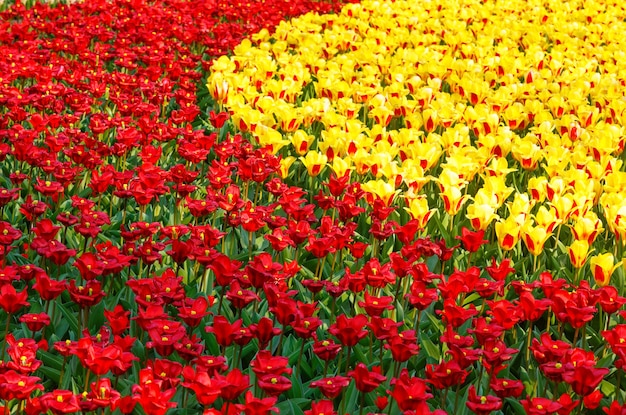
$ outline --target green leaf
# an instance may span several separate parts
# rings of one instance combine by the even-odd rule
[[[80,329],[78,320],[77,313],[69,309],[63,304],[58,300],[55,305],[61,313],[69,325],[70,329],[72,330],[75,335],[80,337]]]
[[[428,356],[433,358],[438,361],[440,361],[441,357],[440,349],[427,337],[422,335],[420,339],[422,346],[428,355]]]
[[[310,401],[307,399],[302,399],[292,398],[281,402],[276,405],[278,409],[278,413],[284,414],[303,415],[302,407]]]
[[[438,330],[439,334],[443,333],[444,329],[443,325],[441,321],[442,320],[437,319],[434,313],[428,312],[426,315],[434,327]]]

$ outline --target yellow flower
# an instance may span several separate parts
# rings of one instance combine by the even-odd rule
[[[261,147],[272,146],[272,153],[277,153],[280,149],[290,143],[288,140],[284,139],[281,133],[273,128],[267,127],[261,124],[255,130],[254,135],[258,142]]]
[[[520,234],[520,224],[513,218],[507,218],[507,219],[496,222],[495,227],[496,234],[498,241],[499,245],[503,250],[508,251],[514,248],[519,240]]]
[[[367,198],[370,203],[376,198],[382,200],[385,206],[389,206],[393,203],[393,199],[401,191],[396,189],[394,185],[383,180],[370,180],[361,186],[362,190],[375,197],[373,198]]]
[[[281,178],[285,179],[289,176],[289,172],[291,165],[295,162],[296,158],[292,156],[288,156],[286,157],[281,159],[280,162],[280,166],[279,173],[280,171]]]
[[[428,221],[432,214],[437,209],[429,209],[427,198],[425,195],[420,195],[416,197],[407,198],[408,203],[408,207],[403,208],[411,215],[412,219],[417,220],[419,224],[419,228],[424,229]]]
[[[563,222],[557,217],[556,210],[552,207],[549,209],[542,205],[539,208],[537,212],[533,217],[537,225],[544,228],[549,232],[552,232],[556,226]]]
[[[314,177],[318,175],[323,170],[327,163],[328,158],[324,154],[314,151],[310,151],[303,157],[299,158],[308,171],[309,175]]]
[[[331,168],[335,174],[338,178],[342,177],[350,170],[352,166],[352,160],[348,157],[343,158],[335,157],[332,162]]]
[[[315,136],[307,134],[304,130],[297,130],[290,136],[291,142],[295,149],[297,154],[301,156],[306,154],[310,147],[311,143],[315,140]]]
[[[532,199],[536,202],[542,202],[546,199],[547,195],[547,187],[548,181],[546,177],[542,176],[535,177],[531,177],[528,182],[527,188],[530,195]]]
[[[612,253],[608,252],[603,254],[597,255],[590,258],[589,262],[592,275],[598,286],[603,287],[609,284],[612,274],[614,271],[621,263],[614,265],[614,257]]]
[[[472,226],[475,230],[485,230],[493,220],[497,220],[499,217],[495,212],[495,210],[492,205],[486,204],[481,204],[473,203],[467,207],[466,213],[466,217],[469,219]]]
[[[537,256],[543,251],[544,245],[547,240],[552,234],[545,227],[541,226],[533,226],[531,221],[527,221],[521,230],[521,237],[530,253],[534,256]]]
[[[513,144],[511,151],[513,156],[520,164],[523,169],[528,170],[534,170],[537,166],[542,154],[540,147],[531,140],[527,138],[520,140]]]
[[[227,104],[230,85],[221,72],[216,72],[209,78],[207,87],[212,96],[220,106],[221,105]]]
[[[575,240],[568,248],[568,254],[573,267],[579,269],[585,264],[589,250],[589,244],[584,240]]]
[[[603,230],[602,223],[598,217],[593,211],[588,211],[584,216],[579,218],[572,227],[572,233],[577,240],[585,240],[588,244],[592,244],[596,238]]]

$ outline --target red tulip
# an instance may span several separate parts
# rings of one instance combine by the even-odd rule
[[[386,380],[386,376],[381,374],[380,367],[376,366],[370,371],[364,363],[358,363],[355,369],[347,373],[355,380],[357,390],[363,393],[367,393],[372,391],[378,387],[382,382]]]
[[[494,411],[500,410],[503,404],[501,399],[495,396],[489,395],[478,396],[475,389],[474,385],[471,385],[468,390],[468,399],[466,405],[471,411],[479,415],[487,415]]]
[[[346,317],[343,313],[337,317],[337,321],[329,327],[328,332],[336,337],[342,345],[349,347],[353,347],[369,333],[364,328],[367,323],[367,317],[361,314],[351,318]]]

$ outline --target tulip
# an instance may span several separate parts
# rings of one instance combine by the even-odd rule
[[[583,240],[575,240],[572,244],[568,249],[568,253],[572,264],[575,268],[579,269],[585,264],[589,250],[589,245],[587,241]]]
[[[495,224],[495,230],[499,245],[503,250],[508,251],[514,248],[519,240],[520,234],[520,226],[518,222],[511,218],[507,218],[506,220],[500,221]]]
[[[612,253],[605,253],[603,254],[597,255],[590,258],[589,262],[592,275],[596,282],[601,288],[609,284],[613,271],[622,263],[618,263],[618,265],[614,265],[614,257]]]
[[[300,158],[301,161],[306,168],[310,176],[314,177],[321,173],[321,172],[326,165],[328,160],[327,156],[321,153],[315,151],[311,151],[306,154],[306,156]]]
[[[480,204],[474,203],[467,207],[466,216],[469,219],[472,226],[476,231],[485,231],[491,222],[499,218],[495,211],[494,207],[488,204]]]
[[[545,228],[541,226],[532,226],[531,222],[526,222],[521,231],[522,238],[526,246],[530,253],[534,256],[538,256],[543,250],[544,245],[547,240],[552,234]]]
[[[429,209],[427,197],[425,195],[421,195],[416,197],[408,199],[408,207],[405,207],[405,210],[410,214],[413,219],[417,221],[419,229],[423,229],[426,225],[428,221],[435,209]]]

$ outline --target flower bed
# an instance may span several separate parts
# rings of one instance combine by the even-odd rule
[[[621,385],[625,332],[623,310],[623,112],[621,55],[624,11],[605,3],[474,2],[450,3],[364,1],[353,5],[319,2],[148,2],[139,1],[13,6],[1,13],[0,41],[7,57],[0,64],[0,258],[0,304],[5,318],[0,389],[6,413],[106,413],[304,414],[623,413]],[[315,10],[287,24],[282,19]]]

